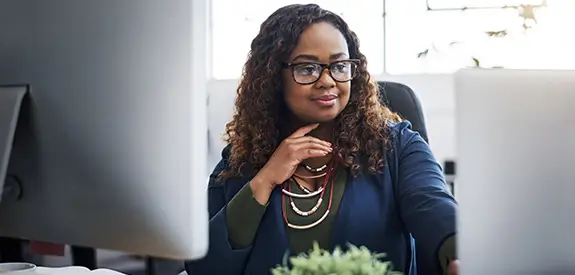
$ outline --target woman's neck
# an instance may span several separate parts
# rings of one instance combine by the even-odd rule
[[[309,133],[308,136],[312,136],[322,140],[334,143],[333,131],[335,123],[333,122],[320,123],[318,127]],[[332,153],[322,157],[318,157],[309,159],[305,159],[302,163],[303,164],[314,168],[318,168],[329,163],[332,158]],[[288,123],[285,129],[289,131],[286,136],[292,135],[290,134],[302,127],[310,124],[297,119],[292,117],[292,118]],[[309,179],[305,181],[305,187],[313,189],[314,191],[321,179]],[[303,166],[299,166],[295,173],[300,175],[307,176],[314,176],[315,174],[310,172],[303,168]]]
[[[307,136],[312,136],[322,140],[334,143],[333,137],[333,133],[334,123],[332,120],[332,122],[322,123],[320,123],[318,127],[310,132]],[[305,123],[300,121],[292,120],[292,123],[290,123],[290,129],[288,135],[289,135],[294,132],[298,129],[302,127],[311,124],[309,123]]]

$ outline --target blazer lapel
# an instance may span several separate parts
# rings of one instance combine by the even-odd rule
[[[347,248],[349,243],[356,245],[364,245],[373,246],[379,237],[380,239],[378,228],[383,228],[382,221],[380,205],[380,190],[374,182],[374,177],[361,174],[355,178],[348,174],[348,182],[346,186],[334,224],[332,231],[332,249],[339,245],[343,249]]]
[[[346,248],[349,241],[349,232],[346,228],[350,225],[351,219],[350,211],[353,204],[353,199],[354,195],[356,186],[355,182],[353,182],[353,178],[349,172],[347,178],[347,183],[340,203],[339,208],[333,223],[332,231],[332,235],[331,250],[335,249],[336,245],[343,249]]]

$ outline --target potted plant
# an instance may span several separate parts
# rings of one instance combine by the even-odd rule
[[[320,249],[318,244],[314,243],[312,250],[308,253],[303,253],[289,258],[285,256],[283,266],[278,266],[271,270],[272,275],[337,275],[341,274],[346,275],[402,275],[402,272],[392,271],[392,263],[388,261],[386,262],[382,261],[386,254],[379,254],[373,253],[365,247],[357,247],[353,245],[349,245],[349,249],[345,251],[338,247],[332,252]],[[288,261],[292,265],[288,266]]]

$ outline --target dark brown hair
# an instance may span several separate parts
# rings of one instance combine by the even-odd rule
[[[334,131],[336,153],[344,166],[349,168],[354,176],[358,174],[364,164],[370,173],[382,171],[385,164],[385,152],[390,146],[389,130],[386,126],[386,121],[400,121],[399,117],[379,102],[379,92],[376,85],[370,79],[365,56],[359,51],[359,41],[355,33],[351,31],[341,17],[314,4],[303,5],[297,4],[283,7],[274,12],[263,23],[257,36],[253,39],[247,61],[244,66],[241,81],[237,90],[236,109],[233,120],[226,125],[226,141],[231,144],[231,152],[228,161],[228,169],[220,173],[220,180],[254,173],[262,168],[282,140],[280,125],[280,120],[287,117],[283,94],[282,65],[290,55],[297,43],[300,35],[311,23],[328,22],[341,31],[347,42],[351,59],[360,59],[356,77],[352,80],[350,101],[336,120]]]

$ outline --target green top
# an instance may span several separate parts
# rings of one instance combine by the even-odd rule
[[[331,245],[331,237],[332,225],[337,215],[339,207],[339,203],[342,199],[346,184],[346,180],[347,174],[344,169],[336,173],[334,181],[333,199],[331,208],[329,213],[325,220],[313,228],[302,230],[294,229],[286,226],[288,238],[290,242],[291,250],[296,254],[308,252],[312,249],[313,242],[316,241],[321,248],[328,249]],[[329,197],[331,189],[331,185],[327,184],[322,202],[318,210],[308,216],[299,216],[291,207],[288,198],[285,204],[287,214],[287,218],[290,224],[299,225],[306,225],[319,220],[325,213],[329,205]],[[311,199],[303,199],[293,198],[294,203],[300,210],[307,211],[313,208],[317,202],[317,198]],[[298,194],[306,194],[298,187],[297,183],[290,181],[291,187],[291,192]]]
[[[246,184],[228,204],[226,216],[227,220],[229,239],[230,243],[233,248],[244,248],[250,246],[257,232],[258,227],[265,211],[266,207],[259,204],[255,199],[249,184]],[[320,247],[326,249],[331,247],[331,234],[332,224],[337,214],[340,202],[343,196],[346,184],[346,180],[347,174],[345,170],[337,171],[334,181],[334,185],[332,206],[330,212],[325,220],[315,227],[305,230],[299,230],[286,227],[291,250],[296,254],[309,251],[312,247],[314,241],[318,242]],[[289,200],[285,201],[288,221],[292,224],[297,225],[305,225],[318,220],[323,216],[326,211],[329,204],[329,193],[331,190],[331,185],[327,185],[324,196],[324,200],[317,211],[306,217],[300,216],[292,210]],[[303,199],[293,198],[295,204],[301,211],[307,211],[316,205],[318,199]],[[305,194],[294,181],[290,181],[291,192],[298,194]]]
[[[228,204],[226,211],[226,216],[230,246],[235,249],[240,249],[245,248],[251,245],[255,237],[261,220],[265,212],[267,205],[260,205],[255,199],[249,184],[246,184],[232,199]],[[321,248],[328,249],[331,247],[331,234],[333,221],[337,215],[339,206],[347,183],[347,174],[346,170],[337,170],[335,178],[334,185],[332,206],[330,212],[325,220],[318,225],[312,228],[304,230],[293,229],[286,226],[286,228],[291,250],[296,254],[309,251],[312,247],[314,241],[318,243]],[[329,204],[329,193],[332,187],[328,185],[323,196],[324,200],[318,210],[314,213],[307,217],[301,216],[294,212],[290,205],[290,201],[286,199],[287,218],[290,224],[299,225],[306,225],[316,221],[324,215]],[[439,250],[439,261],[444,271],[451,258],[456,259],[455,239],[453,236],[446,239]],[[302,199],[294,198],[295,205],[302,211],[307,211],[316,205],[318,199]],[[290,181],[292,193],[303,193],[295,182]]]

